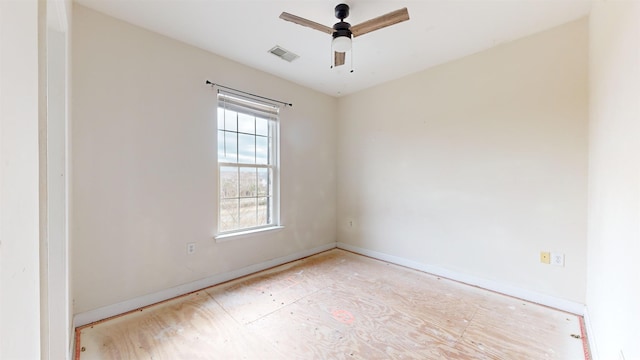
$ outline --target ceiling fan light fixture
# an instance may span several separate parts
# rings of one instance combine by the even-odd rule
[[[351,43],[352,41],[350,37],[346,36],[338,36],[333,39],[332,44],[333,50],[337,52],[346,52],[350,50],[351,50]]]

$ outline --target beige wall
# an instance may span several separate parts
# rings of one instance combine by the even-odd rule
[[[138,28],[77,5],[74,9],[73,26],[73,210],[73,283],[76,313],[84,312],[276,258],[335,242],[336,144],[336,99],[307,89],[168,38]],[[204,84],[206,79],[236,88],[293,103],[294,107],[281,112],[281,212],[284,229],[220,243],[214,241],[216,210],[216,154],[215,91]],[[197,253],[188,257],[185,245],[190,242],[196,242]]]
[[[587,301],[591,337],[595,342],[594,350],[599,359],[620,359],[621,350],[627,360],[640,359],[640,270],[638,259],[640,252],[640,4],[636,2],[595,2],[590,18],[590,120],[589,223]]]
[[[583,19],[379,86],[340,99],[338,171],[338,240],[347,244],[443,269],[580,303],[585,301],[587,147],[587,20]],[[566,267],[556,267],[539,263],[541,249],[566,253]],[[354,227],[349,227],[348,220],[354,220]]]

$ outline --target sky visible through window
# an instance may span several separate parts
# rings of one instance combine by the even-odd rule
[[[269,120],[255,117],[233,111],[218,109],[218,147],[219,161],[224,162],[236,162],[246,164],[268,164],[269,160]]]

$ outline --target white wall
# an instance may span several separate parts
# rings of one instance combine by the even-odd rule
[[[41,8],[36,0],[0,1],[0,297],[0,359],[40,359],[40,294],[39,261],[39,166],[38,125],[41,112],[40,101],[43,82],[39,75],[39,63],[43,56],[42,43],[38,36]]]
[[[587,301],[589,321],[595,343],[592,347],[599,359],[619,359],[621,349],[627,360],[640,359],[640,272],[640,169],[640,4],[636,2],[596,2],[590,16],[590,128],[588,264]]]
[[[46,133],[46,141],[40,140],[41,157],[47,161],[41,161],[40,176],[46,187],[46,191],[40,193],[41,211],[46,208],[45,216],[41,216],[41,238],[45,237],[45,245],[41,252],[41,349],[44,359],[68,359],[72,353],[73,335],[69,264],[68,207],[68,157],[69,131],[68,100],[70,83],[69,78],[69,53],[71,0],[48,0],[46,4],[47,16],[46,47],[47,83],[46,104],[46,124],[40,126],[42,136]]]
[[[379,86],[340,99],[338,174],[338,240],[346,244],[442,269],[583,304],[585,295],[587,148],[587,20],[583,19]],[[539,253],[544,250],[566,253],[566,267],[556,267],[539,263]],[[349,227],[348,220],[354,220],[354,227]]]
[[[258,263],[335,242],[336,144],[336,99],[307,89],[190,46],[136,27],[80,6],[74,6],[73,22],[73,204],[73,282],[76,313],[81,313]],[[285,229],[219,243],[214,242],[216,211],[216,154],[215,91],[204,84],[206,79],[246,91],[290,102],[295,106],[281,111],[281,215]],[[196,255],[185,255],[188,242],[196,242]]]

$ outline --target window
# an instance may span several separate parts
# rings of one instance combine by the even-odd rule
[[[230,234],[237,232],[279,226],[278,205],[278,107],[225,92],[218,91],[217,127],[218,137],[218,181],[219,186],[218,235]]]

